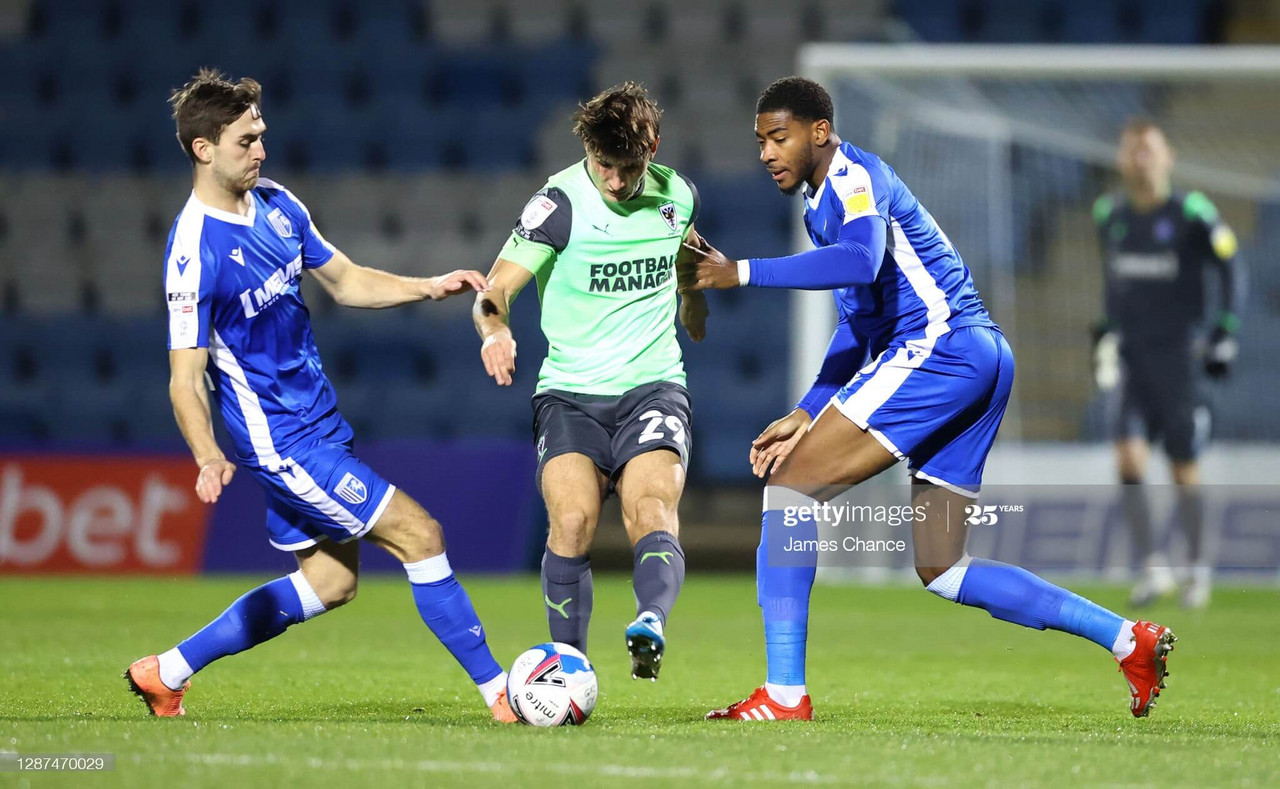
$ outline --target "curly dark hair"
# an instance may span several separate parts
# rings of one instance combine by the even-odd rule
[[[262,88],[257,81],[246,77],[233,84],[220,70],[202,67],[197,74],[181,88],[173,91],[169,99],[177,129],[177,136],[184,151],[194,164],[196,160],[192,147],[193,140],[203,138],[217,144],[223,130],[251,107],[260,107]]]
[[[573,116],[573,133],[582,139],[586,147],[594,156],[615,159],[621,162],[636,162],[647,156],[659,133],[659,121],[662,111],[641,84],[628,81],[602,92],[580,106]]]
[[[812,121],[825,120],[833,123],[833,103],[828,91],[816,82],[803,77],[793,76],[774,81],[761,93],[756,106],[756,114],[780,111],[789,111],[794,118]]]

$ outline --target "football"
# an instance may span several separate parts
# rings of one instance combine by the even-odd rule
[[[509,672],[507,686],[509,703],[518,719],[525,724],[541,727],[584,724],[594,709],[598,693],[598,683],[595,671],[584,654],[567,644],[555,642],[536,645],[517,657]]]

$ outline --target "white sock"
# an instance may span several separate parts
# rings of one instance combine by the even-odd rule
[[[306,621],[326,612],[327,609],[303,574],[301,570],[298,570],[288,576],[299,596],[303,611],[302,621]]]
[[[175,647],[158,656],[160,678],[165,685],[172,690],[180,690],[186,682],[194,673],[187,661],[178,649]]]
[[[506,688],[507,678],[507,673],[503,672],[494,678],[486,682],[478,684],[477,687],[484,699],[486,706],[492,707],[497,700],[500,693]]]
[[[786,707],[796,707],[807,693],[805,685],[781,685],[766,682],[765,686],[768,696],[774,701]]]
[[[403,565],[408,576],[409,581],[414,584],[421,584],[434,583],[445,579],[452,575],[451,567],[445,553],[439,555]]]
[[[1111,649],[1116,659],[1122,661],[1130,655],[1134,651],[1136,644],[1136,639],[1133,633],[1133,628],[1137,623],[1126,619],[1123,623],[1114,643]]]
[[[643,611],[637,618],[643,617],[647,615],[653,617],[653,622],[650,623],[661,637],[663,634],[663,626],[661,617],[654,612],[650,611]]]

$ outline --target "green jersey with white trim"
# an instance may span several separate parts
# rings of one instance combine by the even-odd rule
[[[677,290],[675,264],[684,237],[697,218],[700,199],[691,181],[670,168],[651,162],[635,197],[616,203],[606,201],[592,182],[585,159],[550,177],[545,186],[529,201],[499,257],[522,266],[535,275],[541,304],[541,326],[550,347],[542,366],[536,391],[559,390],[583,394],[619,395],[640,385],[661,381],[686,384],[681,352],[675,334]]]

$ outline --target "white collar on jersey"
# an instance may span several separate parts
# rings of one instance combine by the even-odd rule
[[[203,203],[196,196],[193,189],[189,201],[199,207],[206,215],[228,223],[246,226],[253,226],[256,215],[256,201],[253,197],[251,191],[249,196],[250,202],[248,215],[243,215],[218,209]]]
[[[806,184],[804,188],[804,195],[807,206],[811,209],[816,210],[818,206],[827,184],[825,177],[823,181],[815,191]]]

